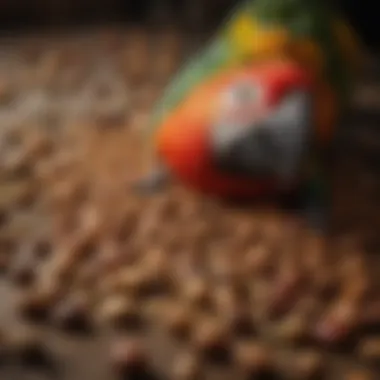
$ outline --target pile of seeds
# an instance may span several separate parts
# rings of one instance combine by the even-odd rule
[[[373,379],[380,362],[380,286],[376,261],[364,253],[362,247],[352,239],[344,236],[328,242],[293,216],[280,214],[272,205],[253,208],[236,207],[198,196],[174,185],[168,191],[147,198],[131,192],[131,185],[141,171],[139,128],[154,99],[178,62],[179,55],[177,38],[166,39],[160,55],[149,50],[143,35],[100,35],[94,47],[81,51],[79,40],[55,42],[56,50],[44,50],[37,44],[17,50],[26,55],[19,70],[28,70],[16,91],[13,83],[5,84],[1,116],[8,127],[1,131],[0,208],[0,267],[5,279],[12,285],[17,315],[34,324],[39,323],[64,331],[102,334],[110,339],[110,359],[116,373],[134,378],[157,370],[174,379],[226,378],[226,374],[237,373],[240,378],[341,379]],[[27,363],[46,363],[45,341],[38,329],[29,327],[14,333],[0,333],[0,361],[14,356]],[[86,78],[86,64],[99,62],[93,77]],[[150,54],[156,54],[155,72],[150,72]],[[21,112],[6,115],[10,103]],[[37,88],[42,99],[38,104]],[[41,77],[34,78],[38,68]],[[122,78],[112,76],[122,72]],[[72,100],[79,92],[82,97]]]

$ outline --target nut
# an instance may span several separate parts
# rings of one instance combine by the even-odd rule
[[[322,356],[315,352],[300,352],[295,359],[294,368],[294,378],[301,380],[307,380],[322,379],[324,375],[325,371],[325,365],[324,360]]]
[[[147,372],[148,366],[148,357],[144,342],[137,338],[131,337],[123,337],[116,340],[113,344],[110,351],[111,357],[111,363],[115,372],[123,378],[136,378],[140,378],[137,376],[143,375]]]
[[[309,326],[307,319],[303,314],[296,314],[289,317],[283,322],[279,325],[278,334],[277,336],[282,340],[286,341],[288,343],[299,344],[306,343],[308,340],[310,331]]]
[[[9,267],[9,262],[10,260],[9,255],[3,252],[1,252],[0,255],[0,275],[6,273]]]
[[[244,343],[241,343],[236,346],[234,352],[234,360],[240,370],[246,375],[250,377],[259,378],[271,375],[273,375],[273,359],[269,350],[263,345],[259,343],[255,342],[248,342]]]
[[[276,317],[283,315],[287,312],[295,305],[299,298],[302,284],[301,274],[297,272],[292,270],[284,273],[278,280],[274,285],[273,294],[269,301],[269,307],[268,311],[271,316]]]
[[[57,298],[57,294],[49,291],[43,291],[31,289],[26,291],[22,293],[18,301],[17,308],[18,311],[21,315],[23,317],[33,321],[43,321],[47,319],[49,315],[51,309],[55,302]]]
[[[8,353],[9,350],[7,338],[4,332],[2,331],[0,331],[0,369],[6,362],[8,357],[9,351]]]
[[[188,337],[191,331],[192,325],[192,318],[194,313],[192,311],[188,306],[180,303],[174,303],[167,306],[164,312],[165,313],[163,321],[169,333],[175,337],[180,339],[184,339]]]
[[[173,373],[173,380],[202,380],[202,369],[201,364],[195,354],[191,352],[182,353],[174,362]]]
[[[231,332],[240,337],[246,337],[252,335],[255,331],[255,325],[253,317],[251,312],[249,308],[244,304],[237,304],[230,309],[226,309],[225,314],[227,323]]]
[[[207,283],[204,279],[199,277],[194,278],[189,280],[189,281],[185,286],[183,290],[183,295],[184,299],[192,305],[196,307],[203,308],[201,309],[210,307],[211,303],[211,298],[210,289]]]
[[[83,332],[88,332],[91,328],[90,312],[90,308],[89,301],[85,293],[74,293],[67,298],[61,301],[56,307],[53,313],[52,318],[54,324],[59,327],[63,329],[68,331]]]
[[[230,335],[228,330],[225,325],[220,322],[217,318],[207,317],[205,319],[201,319],[195,327],[192,338],[192,344],[198,351],[204,357],[208,360],[218,363],[222,362],[224,363],[229,361],[231,352],[230,341]]]
[[[339,345],[351,337],[358,322],[356,317],[356,306],[349,302],[343,301],[336,304],[317,324],[315,331],[315,335],[318,340],[329,345]]]
[[[37,259],[45,259],[48,257],[52,250],[52,245],[48,239],[40,239],[36,241],[35,241],[33,249],[33,251]]]
[[[23,288],[29,287],[32,286],[35,280],[35,272],[34,268],[31,263],[23,263],[19,265],[18,265],[10,271],[10,276],[12,283],[18,287]]]
[[[367,338],[360,343],[358,349],[358,354],[361,359],[372,364],[379,365],[380,363],[380,338]]]
[[[43,338],[42,333],[37,329],[25,326],[24,326],[14,331],[12,335],[9,338],[9,344],[10,354],[14,357],[16,357],[25,365],[36,367],[44,367],[50,364],[51,356],[47,350]]]
[[[369,371],[364,369],[356,369],[354,370],[350,370],[346,375],[344,378],[346,380],[375,380],[375,376]]]
[[[249,275],[264,275],[270,273],[271,269],[273,269],[273,265],[272,256],[268,246],[263,244],[260,244],[248,250],[245,255],[243,264],[243,270]]]
[[[116,296],[112,296],[106,299],[101,306],[99,312],[99,317],[100,323],[117,328],[128,329],[132,328],[141,327],[142,321],[139,309],[135,301],[125,296],[117,295]]]

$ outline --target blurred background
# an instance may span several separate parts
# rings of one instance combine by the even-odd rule
[[[70,0],[2,0],[0,6],[0,22],[2,30],[17,30],[54,28],[72,25],[79,26],[114,22],[119,23],[144,23],[151,26],[169,23],[185,28],[193,32],[197,31],[212,30],[236,0],[211,0],[207,1],[197,0],[146,0],[142,1],[124,0],[97,0],[93,1],[87,0],[80,0],[76,1]],[[363,40],[375,48],[379,47],[379,35],[377,27],[377,18],[376,3],[372,1],[346,0],[335,0],[337,4],[357,29]]]

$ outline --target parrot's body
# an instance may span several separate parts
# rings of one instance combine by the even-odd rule
[[[289,193],[296,189],[312,187],[315,194],[321,194],[325,186],[318,157],[332,141],[347,103],[347,97],[358,57],[356,41],[347,25],[321,0],[250,0],[240,5],[208,46],[177,74],[154,111],[149,129],[149,138],[156,167],[142,183],[141,188],[154,189],[166,177],[173,176],[195,189],[219,196],[237,198],[263,195],[272,192]]]

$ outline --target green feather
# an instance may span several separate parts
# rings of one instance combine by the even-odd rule
[[[230,48],[227,39],[218,38],[210,43],[206,48],[190,60],[186,66],[176,74],[172,81],[165,91],[161,100],[157,105],[151,117],[149,133],[152,132],[151,128],[155,128],[165,117],[169,113],[181,103],[189,92],[206,79],[228,65]]]

